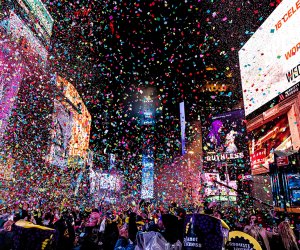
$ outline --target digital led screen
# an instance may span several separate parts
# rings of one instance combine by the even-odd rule
[[[91,125],[91,116],[88,111],[75,87],[69,82],[65,79],[58,76],[57,79],[57,85],[62,91],[64,95],[76,108],[80,110],[80,114],[77,110],[74,110],[71,106],[66,104],[70,109],[73,119],[72,130],[69,149],[69,155],[74,156],[80,156],[86,159],[87,157],[89,145],[89,140]]]
[[[244,120],[244,110],[236,110],[234,111],[214,116],[207,122],[203,124],[202,128],[203,132],[203,152],[204,168],[214,168],[220,163],[228,163],[233,162],[240,159],[244,159],[245,155],[248,150],[246,143],[245,144],[246,130]]]
[[[0,144],[1,144],[3,133],[5,132],[8,122],[19,88],[20,83],[22,79],[24,72],[24,64],[22,64],[21,58],[16,56],[15,52],[10,48],[3,43],[0,43],[0,72],[1,70],[0,79]]]
[[[143,155],[142,162],[142,167],[143,165],[142,172],[142,180],[141,197],[142,199],[153,198],[154,194],[154,159],[149,155]]]
[[[12,11],[10,12],[9,27],[9,32],[13,37],[16,41],[20,41],[20,45],[23,53],[28,56],[33,60],[37,60],[40,64],[44,65],[47,60],[48,52],[41,42],[36,38],[34,34],[18,16],[17,14]]]
[[[186,152],[185,147],[185,109],[184,102],[181,102],[180,105],[180,118],[181,134],[181,140],[182,150],[182,154],[183,156]]]
[[[117,174],[102,173],[98,175],[99,181],[99,185],[100,189],[110,190],[115,191],[119,191],[121,188],[121,181],[120,176],[116,175]]]
[[[274,151],[282,151],[288,149],[292,147],[292,140],[289,125],[287,114],[282,116],[278,117],[273,120],[254,130],[249,133],[249,147],[251,162],[251,166],[252,174],[257,174],[264,173],[269,171],[269,164],[274,162],[275,158]]]
[[[94,193],[98,191],[99,191],[99,182],[98,173],[97,173],[91,168],[89,169],[89,173],[90,189],[90,193]]]
[[[114,168],[116,164],[116,158],[115,154],[111,154],[109,155],[110,167],[109,165],[110,169],[110,170]]]
[[[54,165],[65,168],[68,163],[68,149],[72,135],[73,117],[69,110],[60,102],[54,99],[54,111],[52,117],[53,117],[52,124],[52,143],[50,153],[49,162]]]
[[[18,0],[19,3],[23,2],[27,5],[31,12],[37,19],[41,25],[48,34],[50,37],[52,33],[52,29],[54,21],[50,14],[47,10],[44,4],[39,0]]]
[[[292,205],[296,206],[300,206],[300,175],[298,174],[287,174],[287,179],[288,187],[290,191],[290,196]]]
[[[143,100],[142,101],[141,119],[141,124],[144,125],[154,125],[155,123],[155,111],[154,102],[152,98],[152,96],[148,95],[150,96],[144,96]]]
[[[256,110],[294,85],[300,81],[300,66],[299,62],[300,56],[300,31],[299,27],[300,17],[300,4],[299,0],[284,0],[279,5],[261,26],[252,36],[239,52],[239,56],[243,95],[246,116]]]
[[[237,182],[235,181],[224,181],[220,180],[220,177],[218,173],[205,173],[204,176],[205,183],[204,186],[204,193],[207,198],[215,199],[219,200],[226,200],[229,198],[230,200],[234,200],[237,195],[236,188],[237,190]],[[217,181],[226,185],[227,185],[233,189],[231,189],[216,183],[215,181]],[[228,178],[228,176],[225,177]]]

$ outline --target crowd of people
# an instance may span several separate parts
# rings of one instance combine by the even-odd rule
[[[221,221],[223,225],[232,231],[236,230],[245,232],[255,238],[264,250],[290,250],[299,249],[299,231],[294,222],[295,218],[288,218],[286,214],[280,216],[271,210],[259,210],[253,211],[250,207],[242,209],[238,206],[221,205],[215,202],[206,202],[201,205],[180,206],[173,202],[169,206],[157,205],[143,200],[138,204],[120,208],[107,204],[92,208],[73,206],[54,207],[45,205],[33,207],[25,202],[16,204],[12,206],[3,208],[0,213],[0,250],[25,249],[25,234],[21,233],[22,237],[18,236],[22,227],[26,229],[35,228],[49,232],[42,240],[43,244],[35,245],[36,249],[78,250],[83,249],[95,250],[166,249],[184,249],[186,229],[185,220],[189,214],[205,214]],[[33,242],[41,239],[33,238],[29,244],[33,250]]]

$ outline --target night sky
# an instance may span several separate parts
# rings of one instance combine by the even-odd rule
[[[194,133],[190,123],[202,116],[208,116],[232,109],[242,101],[242,96],[238,60],[238,51],[276,7],[280,1],[263,0],[239,1],[219,0],[175,1],[113,1],[82,0],[78,1],[44,1],[55,21],[52,40],[50,63],[54,71],[70,80],[77,88],[93,117],[90,145],[97,154],[115,153],[125,167],[138,165],[145,139],[151,138],[157,159],[165,161],[180,154],[179,102],[186,101],[187,140],[190,141]],[[134,111],[139,102],[138,98],[145,87],[153,87],[157,90],[158,111],[156,127],[141,128],[138,124],[138,118]],[[203,92],[201,88],[208,83],[214,83],[218,85],[226,84],[230,87],[224,92]],[[207,70],[210,66],[215,70]]]

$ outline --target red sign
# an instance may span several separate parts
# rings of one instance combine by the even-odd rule
[[[262,163],[262,165],[265,164],[266,158],[266,150],[264,149],[259,149],[254,152],[254,154],[251,154],[250,159],[251,157],[251,162],[252,168],[254,168],[259,167]]]
[[[277,166],[286,166],[290,163],[289,162],[288,156],[280,156],[282,157],[278,157],[276,161],[277,161]]]

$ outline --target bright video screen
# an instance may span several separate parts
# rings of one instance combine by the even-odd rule
[[[239,52],[239,57],[243,95],[246,117],[248,115],[290,88],[300,81],[300,65],[299,61],[300,57],[300,53],[299,49],[300,43],[300,31],[299,27],[300,17],[300,2],[297,0],[284,0],[274,11],[261,26],[252,36]]]

